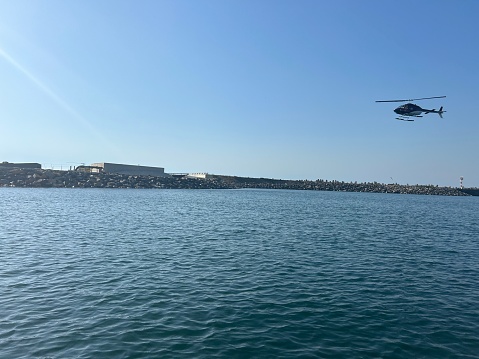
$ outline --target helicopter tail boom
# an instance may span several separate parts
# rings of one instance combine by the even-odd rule
[[[443,110],[443,106],[442,105],[438,111],[434,110],[436,109],[429,110],[425,110],[425,114],[432,113],[436,113],[442,118],[443,118],[442,114],[447,111],[445,111]]]

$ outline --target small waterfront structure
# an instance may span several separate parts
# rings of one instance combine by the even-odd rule
[[[76,167],[75,166],[75,171],[87,173],[99,173],[103,171],[103,169],[102,167],[92,166],[81,165]]]
[[[189,173],[169,173],[170,176],[176,178],[187,178],[188,174]]]
[[[131,175],[146,176],[150,176],[165,177],[169,175],[164,172],[164,168],[158,167],[154,167],[135,165],[121,164],[102,162],[104,163],[95,163],[91,164],[92,172],[101,172],[118,174]]]
[[[188,178],[192,178],[207,179],[212,177],[213,176],[207,173],[188,173],[186,177]]]
[[[37,163],[10,163],[6,161],[0,163],[0,167],[7,168],[13,168],[32,169],[41,169],[41,164]]]

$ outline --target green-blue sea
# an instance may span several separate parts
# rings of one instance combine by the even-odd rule
[[[479,197],[456,197],[280,190],[154,190],[102,189],[34,189],[0,188],[0,358],[479,358]]]

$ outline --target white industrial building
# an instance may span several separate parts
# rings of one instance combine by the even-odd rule
[[[135,165],[120,164],[110,163],[102,162],[104,163],[95,163],[91,164],[91,168],[97,168],[97,171],[101,171],[107,173],[121,174],[128,175],[156,176],[158,177],[163,176],[170,176],[164,172],[164,168],[158,167],[154,167]]]
[[[210,174],[206,173],[188,173],[187,176],[187,178],[195,178],[204,179],[210,178],[214,177]]]

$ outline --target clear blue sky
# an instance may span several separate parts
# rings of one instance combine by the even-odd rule
[[[446,1],[321,0],[149,0],[138,1],[104,0],[0,0],[0,161],[41,163],[44,167],[67,168],[81,163],[112,162],[165,167],[165,172],[205,172],[217,174],[288,179],[315,179],[431,184],[457,186],[462,175],[466,186],[479,186],[479,20],[479,0]],[[448,98],[417,103],[427,108],[443,107],[447,112],[443,119],[432,113],[414,122],[396,121],[393,110],[398,104],[377,104],[374,100],[438,96]]]

